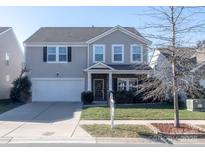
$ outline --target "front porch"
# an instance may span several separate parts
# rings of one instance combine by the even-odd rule
[[[107,101],[108,92],[110,91],[127,90],[138,90],[138,84],[144,76],[148,74],[148,71],[142,70],[128,70],[122,69],[124,70],[115,69],[103,63],[98,63],[94,65],[85,70],[87,74],[87,91],[92,91],[94,95],[94,101],[96,102],[100,102]]]

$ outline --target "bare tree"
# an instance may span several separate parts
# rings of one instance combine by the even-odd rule
[[[142,93],[146,96],[143,98],[147,99],[151,98],[156,99],[166,98],[167,94],[171,94],[173,98],[174,106],[174,127],[180,127],[179,118],[179,109],[178,98],[179,94],[188,93],[188,92],[195,93],[202,89],[196,84],[191,82],[190,73],[191,69],[195,66],[192,58],[196,51],[196,47],[190,47],[190,44],[193,44],[192,39],[197,32],[201,32],[205,25],[205,17],[199,19],[195,17],[199,15],[201,16],[204,12],[203,11],[204,8],[198,7],[177,7],[171,6],[169,7],[151,7],[151,13],[147,13],[154,18],[156,22],[152,23],[146,25],[143,29],[151,29],[157,33],[145,35],[146,37],[158,40],[157,47],[160,47],[161,52],[165,52],[163,54],[168,61],[161,61],[158,70],[155,70],[154,76],[152,78],[148,78],[140,87],[139,92],[144,92]],[[186,47],[189,45],[189,48]]]
[[[205,47],[205,40],[201,40],[203,41],[198,41],[197,44],[197,48],[201,50],[203,50]]]

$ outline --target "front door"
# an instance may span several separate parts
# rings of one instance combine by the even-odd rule
[[[104,100],[104,79],[94,79],[94,97],[96,101],[100,101]]]

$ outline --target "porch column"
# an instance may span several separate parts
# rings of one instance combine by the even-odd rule
[[[92,73],[88,72],[88,80],[87,78],[88,82],[87,85],[88,83],[87,88],[88,86],[87,90],[90,91],[91,91],[91,74]]]
[[[109,91],[112,91],[113,90],[112,85],[112,72],[109,72]]]

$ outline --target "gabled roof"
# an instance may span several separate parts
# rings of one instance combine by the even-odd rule
[[[108,65],[101,62],[99,62],[91,66],[84,70],[87,71],[93,69],[106,69],[113,70],[113,68],[109,66]]]
[[[176,57],[180,57],[183,56],[183,58],[190,58],[194,57],[194,56],[196,52],[196,48],[182,47],[176,49],[178,49],[178,52],[176,52]],[[169,58],[171,56],[172,52],[167,48],[156,48],[155,50],[161,51],[159,52],[161,53],[167,58]]]
[[[99,69],[103,70],[101,69],[116,70],[134,70],[132,71],[137,70],[151,70],[151,66],[150,68],[147,64],[105,64],[101,62],[97,63],[91,66],[84,70],[86,71],[94,69],[98,69],[97,70]]]
[[[151,70],[151,67],[146,64],[111,64],[107,65],[109,66],[116,70]]]
[[[181,47],[176,49],[179,51],[174,54],[176,54],[176,58],[181,59],[179,58],[183,59],[183,62],[189,62],[189,64],[194,65],[198,64],[197,63],[196,54],[197,51],[196,48],[185,47]],[[160,56],[161,54],[164,58],[165,56],[165,60],[170,61],[172,57],[172,53],[171,49],[165,48],[158,48],[154,49],[154,52],[152,56],[151,55],[151,59],[149,64],[152,68],[157,65],[158,59]]]
[[[195,65],[197,66],[190,71],[193,72],[194,72],[200,68],[205,65],[205,61],[197,65]]]
[[[116,27],[114,27],[42,27],[24,42],[25,43],[29,43],[48,42],[86,42],[114,28]],[[141,38],[145,38],[133,27],[122,27],[124,29],[135,35],[140,37]],[[120,26],[115,26],[117,27],[121,27]]]
[[[146,39],[140,34],[139,35],[136,33],[126,29],[126,27],[122,27],[118,25],[114,27],[107,31],[106,31],[103,33],[85,42],[88,43],[92,43],[99,39],[100,39],[118,30],[121,32],[127,34],[125,35],[129,35],[129,36],[139,40],[140,41],[146,44],[151,44],[151,41],[150,41]],[[137,32],[135,28],[134,30]]]
[[[12,27],[0,27],[0,34],[10,29]]]

